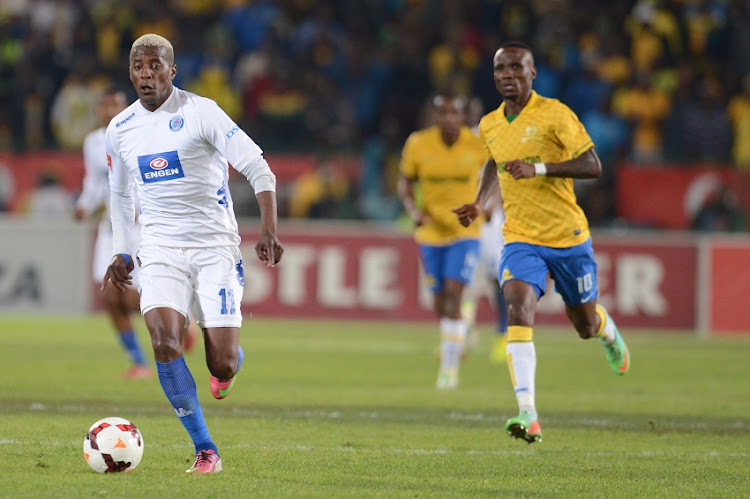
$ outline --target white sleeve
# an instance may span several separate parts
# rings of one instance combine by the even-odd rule
[[[83,155],[85,174],[81,193],[76,203],[76,206],[83,209],[89,214],[101,207],[107,201],[105,198],[108,192],[108,178],[106,166],[103,164],[106,160],[106,152],[102,146],[102,142],[96,139],[94,132],[85,138],[83,145]]]
[[[198,105],[201,117],[204,136],[229,163],[238,171],[247,177],[256,193],[267,191],[275,191],[276,179],[267,162],[263,157],[261,148],[213,101],[209,99],[200,99]]]
[[[133,180],[125,165],[111,143],[112,138],[108,129],[105,135],[105,139],[107,159],[110,170],[109,179],[111,195],[110,209],[112,222],[113,238],[113,254],[131,254],[131,238],[135,217],[135,211],[133,189]]]
[[[267,162],[264,157],[260,156],[253,162],[243,166],[242,168],[232,165],[235,169],[247,177],[251,184],[256,195],[260,192],[269,191],[275,192],[276,179]]]

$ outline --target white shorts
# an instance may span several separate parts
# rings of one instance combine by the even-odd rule
[[[94,248],[94,253],[92,265],[92,278],[95,283],[100,284],[102,281],[113,256],[113,238],[111,230],[103,229],[100,225],[97,235]],[[137,248],[140,241],[140,226],[136,224],[133,231],[133,248]],[[138,275],[138,267],[136,264],[132,273],[131,271],[132,283],[131,288],[138,289],[139,284]]]
[[[501,209],[493,211],[490,222],[485,223],[482,227],[480,239],[480,253],[479,257],[481,270],[489,279],[494,280],[498,279],[500,259],[504,242],[502,234],[502,227],[504,220],[504,215]]]
[[[155,308],[166,307],[176,310],[184,316],[187,324],[191,315],[195,318],[197,325],[202,328],[223,327],[240,327],[242,322],[241,307],[244,287],[244,271],[241,254],[238,247],[227,246],[204,248],[190,248],[184,249],[149,245],[140,248],[136,258],[140,271],[141,313],[145,314]]]

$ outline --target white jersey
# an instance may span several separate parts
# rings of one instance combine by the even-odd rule
[[[492,211],[490,220],[483,224],[480,239],[480,261],[482,269],[489,278],[493,280],[498,280],[500,260],[504,243],[504,239],[502,233],[502,228],[505,218],[501,203],[497,203]]]
[[[83,155],[85,174],[81,193],[76,203],[77,207],[83,209],[88,215],[104,207],[108,212],[110,199],[109,180],[109,170],[107,164],[105,148],[105,127],[100,127],[87,135],[83,143]],[[111,232],[111,224],[108,213],[103,214],[99,226],[99,231]]]
[[[97,232],[92,263],[93,281],[100,283],[113,256],[112,231],[112,225],[109,213],[110,198],[109,175],[110,171],[107,165],[105,146],[105,127],[101,127],[87,134],[83,144],[83,154],[85,173],[82,190],[76,203],[77,207],[82,209],[89,215],[103,208]],[[132,236],[133,237],[132,248],[136,249],[138,245],[139,227],[136,223]],[[132,275],[136,280],[136,271]],[[136,210],[138,204],[136,198]]]
[[[88,134],[83,143],[83,156],[85,172],[82,189],[76,203],[77,208],[82,208],[88,216],[102,208],[102,215],[98,229],[101,232],[112,233],[112,227],[109,213],[110,207],[110,196],[109,175],[110,171],[107,164],[107,157],[105,147],[105,127],[101,127]],[[138,210],[138,200],[136,196],[135,201],[136,212]]]
[[[105,133],[106,150],[111,169],[110,182],[115,253],[125,252],[124,245],[128,229],[127,210],[132,210],[132,202],[121,204],[121,200],[129,198],[134,182],[140,203],[140,216],[142,245],[191,248],[238,245],[240,241],[231,196],[228,189],[228,162],[250,180],[256,193],[275,190],[275,177],[263,158],[261,149],[213,101],[174,87],[170,96],[155,112],[148,111],[138,99],[111,121]]]

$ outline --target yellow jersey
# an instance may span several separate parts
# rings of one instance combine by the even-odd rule
[[[432,221],[417,228],[415,232],[415,238],[418,243],[432,245],[446,245],[464,239],[478,239],[480,234],[480,224],[473,224],[468,227],[463,227],[452,210],[464,204],[473,202],[478,189],[480,171],[487,158],[486,150],[481,141],[468,127],[461,127],[457,141],[449,146],[445,144],[437,125],[411,133],[403,148],[400,169],[403,175],[418,182],[422,197],[422,209]]]
[[[529,101],[519,114],[509,123],[505,115],[505,103],[482,118],[479,125],[480,136],[491,158],[496,162],[506,218],[503,228],[504,243],[521,242],[557,248],[571,247],[585,242],[590,236],[588,222],[583,211],[577,203],[572,178],[538,177],[516,180],[503,168],[506,162],[518,159],[531,163],[552,163],[566,161],[579,156],[593,147],[593,142],[574,112],[557,99],[545,98],[532,91]]]

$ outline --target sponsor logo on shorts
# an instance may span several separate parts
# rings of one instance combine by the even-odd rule
[[[240,259],[239,263],[237,263],[235,267],[236,269],[238,281],[240,285],[240,286],[244,286],[244,268],[242,259]]]
[[[138,164],[144,184],[166,181],[184,177],[184,172],[177,151],[170,151],[138,157]]]
[[[501,284],[509,280],[512,280],[514,277],[508,268],[504,268],[503,271],[501,278]]]
[[[592,291],[592,292],[585,296],[581,298],[581,303],[584,304],[590,301],[593,297],[595,293],[595,292]]]

